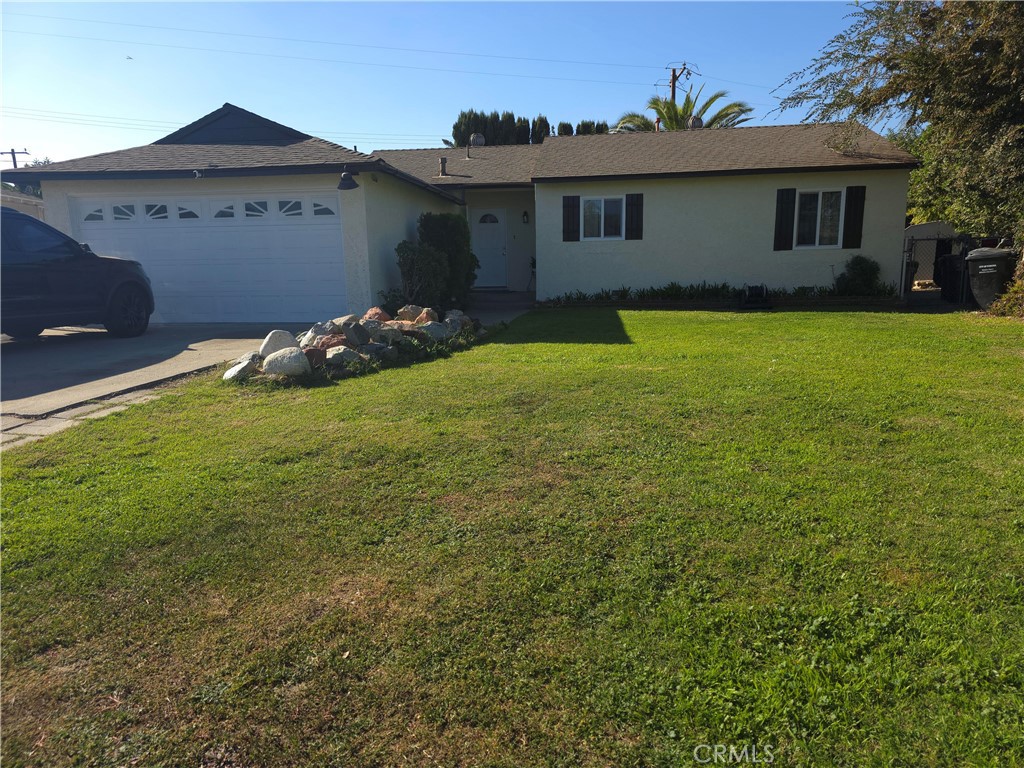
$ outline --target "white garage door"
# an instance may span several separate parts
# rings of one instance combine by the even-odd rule
[[[142,263],[151,280],[156,302],[155,322],[313,322],[345,314],[346,301],[341,221],[337,195],[295,194],[255,194],[247,196],[82,198],[71,201],[80,241],[88,243],[96,253],[134,259]]]

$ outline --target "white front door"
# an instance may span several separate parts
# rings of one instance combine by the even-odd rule
[[[471,229],[472,249],[480,263],[474,286],[484,288],[507,287],[506,238],[506,209],[473,209],[471,216]]]

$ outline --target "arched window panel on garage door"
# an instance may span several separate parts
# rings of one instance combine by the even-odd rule
[[[115,221],[131,221],[135,220],[136,214],[136,207],[134,203],[121,203],[112,205],[112,219]]]
[[[301,217],[303,214],[303,204],[302,200],[288,199],[282,199],[278,201],[278,210],[281,215],[285,217]]]
[[[216,200],[211,202],[210,209],[213,213],[213,219],[234,219],[236,216],[237,203],[233,200]]]
[[[144,206],[145,215],[147,220],[169,220],[169,215],[167,203],[145,203]]]
[[[107,213],[104,203],[100,201],[90,200],[83,200],[78,203],[78,210],[79,220],[85,223],[93,223],[106,221]]]
[[[257,200],[253,201],[244,201],[244,210],[246,218],[261,218],[266,217],[269,211],[269,203],[265,200]]]
[[[177,219],[182,220],[197,220],[201,218],[202,212],[202,207],[198,201],[177,201],[175,205]]]
[[[314,216],[337,216],[337,202],[329,198],[314,198],[312,201],[312,211]]]

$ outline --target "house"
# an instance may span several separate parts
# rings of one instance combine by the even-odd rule
[[[790,288],[806,285],[829,285],[851,255],[861,253],[880,262],[882,281],[900,283],[908,177],[917,160],[866,128],[856,131],[844,153],[830,148],[838,133],[832,125],[798,125],[647,133],[630,133],[548,138],[539,146],[475,147],[465,150],[399,150],[374,153],[389,163],[436,186],[458,190],[465,200],[484,285],[504,285],[513,290],[524,290],[530,261],[536,259],[536,298],[545,299],[574,291],[700,283],[761,284]],[[445,159],[445,175],[437,173],[439,159]],[[483,233],[489,226],[498,230],[492,237]]]
[[[41,183],[47,204],[47,220],[100,252],[139,259],[153,280],[160,322],[309,321],[363,310],[377,301],[379,292],[399,283],[394,248],[402,239],[412,239],[421,212],[463,212],[469,220],[473,249],[480,262],[477,287],[523,291],[534,289],[540,300],[577,290],[714,282],[789,287],[830,284],[851,254],[862,253],[881,263],[883,280],[899,283],[908,175],[916,160],[865,128],[857,132],[843,153],[830,148],[836,130],[828,124],[549,138],[541,145],[381,151],[366,155],[308,135],[229,104],[151,145],[7,173],[23,183]]]
[[[460,202],[450,193],[418,180],[374,158],[284,126],[227,103],[222,108],[149,145],[5,173],[5,179],[40,184],[47,204],[46,221],[102,254],[140,260],[151,280],[156,304],[155,322],[216,322],[311,321],[334,317],[375,304],[378,291],[399,282],[394,250],[400,240],[415,237],[417,217],[424,211],[458,211]],[[343,173],[348,183],[338,189]]]

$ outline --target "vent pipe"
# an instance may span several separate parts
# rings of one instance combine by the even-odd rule
[[[448,175],[446,169],[447,157],[439,157],[439,177],[444,177]]]

